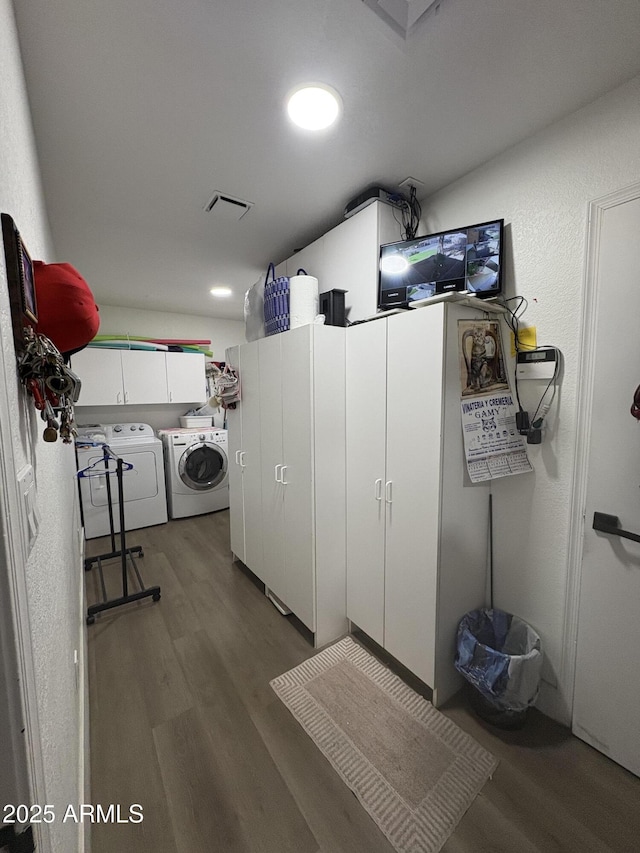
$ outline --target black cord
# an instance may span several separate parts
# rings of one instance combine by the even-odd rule
[[[557,347],[549,345],[542,345],[536,348],[538,350],[553,350],[556,354],[556,362],[553,375],[542,394],[532,417],[532,427],[537,429],[541,427],[543,421],[555,398],[557,390],[557,380],[559,375],[562,353]],[[537,417],[539,412],[543,405],[543,402],[552,385],[553,391],[550,400],[546,407],[546,411],[540,420],[537,424]]]
[[[503,299],[499,302],[506,310],[509,315],[505,319],[514,336],[514,345],[516,353],[516,361],[514,371],[514,389],[518,407],[520,412],[524,411],[520,401],[517,374],[517,356],[520,351],[519,330],[520,319],[527,309],[528,303],[525,297],[521,296],[516,296],[508,299]],[[512,310],[507,303],[517,300],[517,306]]]
[[[394,213],[394,217],[402,229],[402,236],[404,240],[410,240],[416,237],[422,213],[421,206],[416,197],[416,188],[411,185],[408,199],[399,193],[390,196],[390,200],[395,202],[400,213],[400,218]]]

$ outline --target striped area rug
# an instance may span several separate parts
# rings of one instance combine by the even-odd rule
[[[348,636],[270,683],[272,688],[313,740],[399,853],[438,853],[497,765],[495,758]]]

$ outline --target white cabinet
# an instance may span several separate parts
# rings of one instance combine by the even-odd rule
[[[165,357],[166,368],[167,400],[171,403],[185,403],[204,402],[208,397],[205,375],[204,355],[192,353],[166,352]]]
[[[123,387],[121,351],[113,349],[86,348],[71,357],[71,368],[78,376],[82,382],[78,403],[81,406],[112,405],[124,405],[124,391]]]
[[[241,561],[252,568],[255,574],[262,578],[263,572],[261,459],[260,450],[261,429],[259,391],[258,343],[254,342],[245,345],[229,348],[226,353],[226,362],[238,370],[241,380],[242,401],[235,408],[226,410],[229,446],[230,539],[231,551]]]
[[[123,398],[124,404],[146,404],[166,401],[165,352],[122,350],[120,354],[122,371]],[[84,405],[83,399],[80,404]]]
[[[345,573],[345,410],[344,381],[345,329],[309,325],[238,347],[242,396],[240,421],[236,415],[229,420],[231,453],[245,448],[236,445],[238,426],[244,431],[245,415],[259,401],[261,529],[264,558],[250,555],[247,541],[248,519],[244,520],[246,565],[264,582],[266,591],[272,594],[314,633],[316,645],[323,645],[346,632]],[[259,379],[257,388],[246,375],[245,352],[257,345]],[[230,477],[232,531],[237,529],[239,515],[238,478]]]
[[[321,293],[337,288],[347,290],[345,301],[349,320],[353,322],[375,314],[377,307],[378,269],[380,245],[402,239],[399,211],[390,205],[375,201],[353,216],[344,221],[286,261],[286,275],[293,276],[301,266],[310,275],[317,277]]]
[[[104,348],[86,348],[72,356],[71,367],[81,380],[82,384],[78,405],[82,406],[155,404],[160,403],[201,403],[207,398],[205,372],[204,355],[197,353],[172,353],[160,351],[121,350]]]
[[[347,331],[347,614],[349,619],[434,690],[434,702],[440,704],[459,687],[460,681],[453,667],[457,623],[466,611],[484,605],[488,506],[488,485],[471,483],[466,474],[460,417],[460,383],[457,330],[457,320],[479,316],[475,310],[439,304],[353,327]]]

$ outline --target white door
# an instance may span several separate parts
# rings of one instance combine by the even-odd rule
[[[115,349],[99,348],[87,348],[72,356],[71,363],[72,370],[78,375],[82,384],[78,402],[80,406],[119,405],[124,404],[123,380],[122,376],[121,351]]]
[[[385,648],[428,684],[434,685],[438,551],[439,546],[441,433],[444,359],[444,308],[442,304],[388,318],[387,412],[387,459],[385,499],[387,514],[385,576]]]
[[[229,495],[230,547],[233,555],[246,564],[245,553],[245,537],[243,484],[241,458],[242,444],[242,414],[244,407],[244,400],[234,408],[227,410],[226,415],[228,434],[229,464]],[[240,371],[240,348],[236,346],[226,350],[225,361],[236,370]]]
[[[148,351],[124,350],[121,354],[124,391],[124,403],[129,404],[153,404],[168,402],[165,363],[165,353],[161,351]]]
[[[384,487],[385,481],[387,321],[382,319],[349,329],[347,334],[346,409],[347,550],[347,617],[380,645],[384,644],[384,569],[385,523]]]
[[[315,631],[314,608],[314,560],[315,544],[313,488],[313,464],[312,447],[314,439],[312,425],[312,326],[308,325],[281,335],[282,359],[283,442],[284,451],[282,477],[284,496],[285,552],[285,581],[282,597],[286,604],[311,631]]]
[[[206,386],[205,365],[205,359],[204,354],[196,353],[188,353],[166,352],[165,356],[166,364],[166,381],[168,392],[168,401],[174,403],[203,403],[208,397]]]
[[[258,357],[258,342],[254,341],[240,347],[241,391],[242,398],[238,406],[241,410],[242,424],[242,453],[240,460],[242,471],[242,483],[244,512],[245,548],[245,563],[258,577],[263,578],[262,496],[261,491],[261,422],[259,393],[260,377]]]
[[[261,579],[278,597],[282,599],[284,582],[284,498],[282,480],[282,468],[284,464],[282,444],[282,389],[280,343],[281,335],[275,335],[258,340],[258,351],[260,370],[259,398],[261,433],[261,477],[263,525],[263,575]]]
[[[595,376],[587,482],[584,545],[579,611],[573,723],[574,733],[635,774],[640,775],[640,563],[640,542],[592,529],[595,512],[617,517],[623,529],[640,535],[640,424],[629,414],[634,392],[640,381],[640,337],[637,326],[640,315],[640,273],[637,262],[640,227],[640,198],[603,210],[597,273],[597,325],[595,337]]]

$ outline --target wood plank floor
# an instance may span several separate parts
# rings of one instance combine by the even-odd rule
[[[133,604],[100,615],[89,630],[92,802],[121,805],[123,818],[133,802],[144,806],[144,822],[93,825],[92,853],[393,853],[390,845],[268,685],[271,679],[313,655],[313,648],[289,620],[280,615],[242,568],[230,560],[227,511],[131,532],[127,545],[143,545],[145,556],[138,562],[146,585],[161,584],[162,601]],[[640,851],[640,781],[535,711],[522,731],[507,732],[488,726],[474,716],[461,693],[442,710],[498,757],[501,763],[442,850],[446,853],[526,853],[560,851],[599,853]],[[110,596],[119,595],[119,562],[105,565]],[[87,578],[88,604],[99,600],[95,569]],[[108,539],[87,542],[88,556],[110,551]]]

